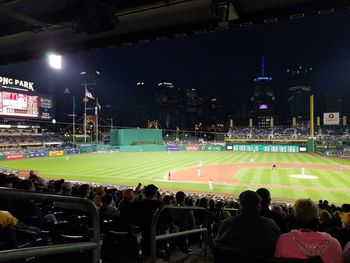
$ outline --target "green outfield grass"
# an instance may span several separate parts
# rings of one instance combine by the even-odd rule
[[[208,152],[150,152],[70,155],[67,161],[65,156],[16,160],[12,161],[0,161],[0,167],[25,170],[38,170],[43,178],[63,178],[69,180],[107,183],[134,186],[139,182],[146,184],[153,183],[162,188],[180,189],[186,191],[193,191],[208,192],[208,184],[181,183],[161,181],[169,171],[189,167],[198,166],[200,159],[204,165],[215,164],[227,164],[248,163],[252,157],[256,163],[273,163],[308,164],[331,165],[345,165],[350,166],[350,161],[326,158],[307,154],[259,153]],[[307,170],[307,174],[318,176],[317,180],[310,180],[290,178],[291,174],[300,174],[300,169],[280,169],[273,171],[269,168],[243,168],[235,175],[242,185],[221,185],[215,184],[215,193],[238,195],[242,191],[248,189],[256,190],[260,185],[269,188],[274,199],[295,199],[303,197],[308,197],[315,200],[326,199],[335,203],[341,203],[350,202],[350,171],[334,170],[330,171],[322,170]]]

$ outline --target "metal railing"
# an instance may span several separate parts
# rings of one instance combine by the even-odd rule
[[[64,244],[35,247],[15,249],[0,251],[0,262],[1,262],[39,256],[45,256],[85,250],[93,250],[93,263],[100,263],[100,236],[99,215],[97,209],[91,201],[87,199],[77,197],[62,195],[47,193],[41,193],[17,190],[13,189],[3,188],[0,187],[0,198],[3,197],[21,199],[29,199],[46,201],[51,200],[51,201],[68,202],[77,203],[82,204],[87,207],[92,219],[92,236],[93,240],[88,242],[83,242]]]
[[[202,207],[197,207],[175,206],[161,206],[156,212],[153,217],[151,228],[150,237],[150,263],[156,263],[156,247],[158,241],[171,239],[184,236],[202,233],[204,233],[204,246],[205,256],[207,256],[208,238],[208,215],[206,210]],[[195,211],[193,210],[201,211],[204,215],[203,227],[201,228],[172,233],[167,234],[163,234],[157,235],[156,233],[158,221],[160,217],[164,210],[182,210]]]

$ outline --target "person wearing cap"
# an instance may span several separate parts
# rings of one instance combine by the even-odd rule
[[[287,258],[304,259],[317,256],[321,257],[323,263],[343,263],[342,252],[340,244],[335,238],[331,237],[328,233],[315,231],[319,224],[319,210],[317,204],[309,199],[299,199],[294,203],[294,208],[296,220],[299,229],[295,229],[288,233],[282,234],[278,239],[275,250],[275,257],[280,258]]]
[[[219,257],[224,258],[225,251],[229,251],[230,255],[234,254],[237,257],[246,262],[265,262],[273,256],[275,246],[277,239],[280,234],[280,230],[273,220],[259,215],[261,207],[261,197],[254,191],[247,190],[241,193],[239,197],[240,212],[239,216],[231,217],[224,220],[218,232],[215,242],[215,248]]]

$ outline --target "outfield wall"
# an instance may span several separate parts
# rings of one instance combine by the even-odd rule
[[[144,145],[149,143],[162,145],[163,144],[162,135],[162,130],[158,129],[112,129],[110,132],[110,144],[113,146],[121,146],[140,145]]]
[[[0,155],[0,160],[11,160],[27,158],[50,157],[64,156],[67,155],[83,153],[87,153],[118,152],[151,152],[155,151],[159,152],[189,151],[222,151],[245,152],[274,152],[289,153],[306,152],[306,147],[288,144],[287,145],[279,144],[238,144],[228,143],[225,145],[206,145],[202,144],[192,145],[135,145],[113,146],[109,145],[84,144],[78,145],[76,149],[72,149],[52,151],[44,151],[22,152]]]

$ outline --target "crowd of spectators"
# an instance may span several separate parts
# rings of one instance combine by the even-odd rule
[[[13,154],[19,154],[32,153],[50,151],[57,151],[70,149],[74,149],[74,146],[63,142],[58,139],[54,138],[50,136],[42,135],[22,135],[18,136],[0,136],[0,155]]]
[[[310,127],[305,124],[299,124],[293,127],[289,126],[288,127],[282,126],[274,126],[273,128],[249,127],[238,127],[230,128],[227,134],[227,138],[238,139],[308,139],[310,132]],[[348,127],[338,126],[324,126],[315,128],[315,137],[330,140],[336,140],[340,138],[345,139],[350,139],[349,131]]]
[[[324,152],[324,155],[331,157],[342,158],[350,159],[350,147],[346,147],[342,149],[330,149]]]
[[[61,141],[57,139],[50,136],[42,135],[6,135],[2,135],[0,138],[0,148],[2,144],[3,145],[13,145],[20,146],[21,144],[46,143],[50,143],[54,142],[61,143]]]
[[[149,253],[150,239],[150,232],[153,216],[158,208],[162,206],[194,206],[203,207],[208,218],[209,244],[213,251],[215,262],[221,262],[220,258],[229,256],[240,262],[267,262],[272,258],[306,258],[318,256],[326,263],[350,262],[350,204],[345,204],[340,207],[329,205],[327,201],[320,200],[318,204],[309,199],[298,199],[294,205],[276,203],[272,205],[270,193],[267,189],[261,188],[256,191],[243,191],[238,198],[201,194],[187,194],[182,191],[175,192],[163,191],[152,184],[143,187],[141,183],[135,188],[92,184],[80,182],[71,182],[63,180],[45,180],[32,171],[27,178],[21,178],[15,174],[0,172],[0,187],[14,188],[29,191],[46,192],[77,196],[88,199],[94,204],[99,211],[101,224],[112,221],[135,227],[143,236],[142,246],[145,253]],[[70,218],[77,211],[84,212],[84,208],[77,204],[62,202],[37,202],[33,200],[12,199],[0,201],[0,225],[1,229],[8,227],[25,229],[38,234],[43,230],[54,231]],[[203,214],[193,211],[174,211],[169,210],[161,216],[158,227],[158,233],[165,233],[182,231],[203,227],[204,219]],[[189,245],[196,240],[179,238],[167,246],[176,249],[189,252]],[[107,235],[109,230],[105,226],[101,225],[101,232]],[[161,244],[157,255],[162,256]],[[51,236],[51,241],[54,245],[55,238]],[[86,219],[87,215],[76,217]]]

